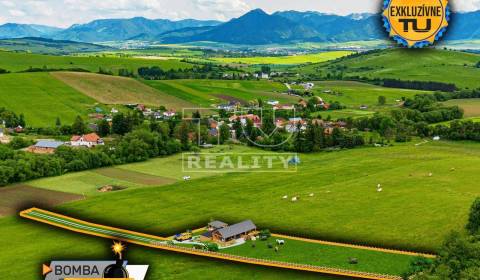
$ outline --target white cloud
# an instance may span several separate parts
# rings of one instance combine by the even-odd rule
[[[457,11],[469,11],[480,10],[480,0],[455,0],[450,2],[452,3],[454,9]]]
[[[15,9],[11,9],[9,10],[8,11],[8,12],[11,16],[16,17],[22,17],[26,15],[24,11]]]
[[[192,0],[194,6],[200,11],[205,13],[209,13],[213,15],[213,19],[221,20],[225,21],[234,17],[237,17],[247,12],[253,8],[242,0]]]
[[[260,7],[270,13],[281,10],[298,10],[303,11],[310,10],[331,13],[344,14],[366,12],[378,12],[381,6],[381,0],[293,0],[0,0],[0,24],[8,22],[44,24],[65,27],[78,23],[85,23],[95,19],[110,18],[127,18],[139,16],[150,18],[165,18],[177,20],[186,18],[228,20],[241,15],[249,10]],[[455,10],[462,11],[480,10],[480,0],[452,0]]]

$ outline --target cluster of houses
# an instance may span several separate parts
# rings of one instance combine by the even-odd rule
[[[78,148],[92,148],[100,145],[104,145],[104,140],[95,133],[89,133],[91,134],[79,135],[75,135],[71,137],[70,141],[66,142],[53,140],[39,140],[36,144],[31,146],[26,149],[26,151],[37,154],[52,154],[60,147],[65,145]]]
[[[163,119],[169,119],[173,118],[177,116],[177,112],[174,110],[169,110],[165,111],[159,110],[155,110],[151,108],[149,108],[143,104],[129,104],[129,106],[134,106],[135,110],[139,111],[140,112],[146,117],[153,117],[158,120]]]

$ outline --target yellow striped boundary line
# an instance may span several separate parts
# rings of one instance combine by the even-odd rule
[[[327,245],[357,249],[367,250],[395,254],[413,256],[418,256],[428,258],[436,258],[436,255],[407,251],[398,250],[381,248],[377,247],[350,244],[325,241],[298,237],[272,233],[273,237],[289,239],[306,242]]]
[[[107,226],[92,223],[37,208],[32,208],[20,212],[21,217],[68,230],[92,236],[102,237],[103,238],[117,240],[141,246],[170,251],[191,255],[202,256],[217,259],[256,265],[294,270],[312,272],[365,279],[382,280],[402,280],[400,276],[378,274],[325,267],[299,264],[269,260],[265,260],[207,251],[188,248],[172,245],[163,245],[156,243],[148,243],[109,235],[100,233],[73,228],[29,215],[32,211],[42,212],[52,216],[78,222],[82,224],[109,230],[114,230],[120,232],[166,241],[171,239]],[[302,241],[336,246],[340,246],[399,254],[418,255],[422,254],[392,250],[361,246],[315,240],[288,236],[286,235],[272,234],[272,236],[280,238],[292,239]]]

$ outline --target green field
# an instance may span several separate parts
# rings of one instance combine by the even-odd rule
[[[194,104],[176,97],[157,90],[131,78],[103,75],[88,73],[66,72],[56,72],[51,74],[61,81],[82,93],[93,98],[99,102],[106,104],[143,104],[157,107],[164,106],[168,109],[175,109],[180,110],[183,108],[192,108]]]
[[[274,99],[284,103],[288,103],[292,104],[298,102],[298,98],[280,94],[288,89],[281,83],[266,81],[239,81],[217,80],[170,80],[168,81],[143,81],[148,85],[162,92],[206,108],[210,107],[214,104],[223,104],[232,101],[237,101],[244,103],[261,98],[265,100]]]
[[[177,233],[189,228],[201,227],[211,219],[221,219],[230,223],[250,218],[261,228],[268,228],[273,231],[324,239],[377,245],[377,246],[434,251],[442,244],[445,235],[464,226],[471,203],[480,193],[476,185],[477,167],[480,162],[480,146],[474,143],[462,142],[437,142],[418,146],[411,143],[388,148],[366,148],[337,152],[302,155],[298,173],[254,173],[222,175],[159,187],[137,188],[92,197],[84,201],[71,203],[61,206],[58,211],[115,226],[162,235]],[[33,264],[52,257],[96,258],[103,256],[108,248],[109,242],[85,238],[11,218],[0,219],[0,240],[6,240],[7,236],[16,235],[15,239],[3,246],[7,254],[0,256],[0,260],[10,268],[7,272],[0,267],[0,272],[8,277],[13,271],[26,280],[33,270]],[[166,271],[178,271],[170,278],[177,279],[208,271],[208,277],[234,270],[232,277],[249,266],[230,265],[163,253],[147,253],[133,246],[127,258],[136,263],[146,260],[154,267],[154,275],[164,275],[162,269],[180,258],[189,271],[169,267]],[[286,275],[297,278],[310,278],[311,274],[273,272],[262,269],[254,269],[259,279],[279,278],[288,279]],[[174,177],[182,173],[180,169],[161,167],[157,171],[153,165],[147,167],[137,164],[132,170],[160,176],[167,176],[176,170]],[[24,270],[11,270],[21,264],[12,261],[12,255],[21,252],[25,258],[21,265]],[[281,199],[284,195],[299,196],[300,200],[296,203]],[[29,247],[24,240],[32,240],[34,235],[36,244]],[[385,191],[378,193],[376,187],[380,183]],[[314,192],[314,197],[307,196]]]
[[[390,49],[371,54],[350,58],[345,58],[333,63],[324,63],[296,68],[296,70],[305,73],[316,73],[325,75],[328,73],[343,73],[344,76],[358,76],[372,78],[391,78],[405,80],[412,80],[445,82],[454,83],[461,88],[476,88],[480,87],[480,68],[475,67],[476,63],[480,62],[480,55],[472,54],[463,52],[428,49],[408,50],[410,49]]]
[[[298,55],[286,56],[278,56],[270,57],[266,56],[262,57],[234,57],[216,58],[212,58],[212,60],[222,63],[249,64],[262,64],[285,65],[290,65],[312,63],[316,63],[328,61],[343,57],[353,53],[354,52],[348,51],[331,51],[329,52],[324,52],[313,54]]]
[[[480,117],[480,99],[453,99],[443,103],[447,106],[458,106],[464,110],[465,114],[464,113],[465,118]]]
[[[33,54],[17,53],[0,51],[0,68],[8,70],[12,72],[27,70],[31,67],[38,68],[42,68],[46,66],[51,69],[59,68],[64,69],[79,68],[94,72],[98,72],[100,67],[106,70],[110,70],[116,75],[119,69],[128,69],[136,72],[139,67],[147,67],[158,66],[166,70],[173,69],[182,69],[191,68],[191,65],[187,63],[181,62],[177,59],[169,60],[157,60],[133,58],[106,57],[98,56],[92,56],[88,57],[84,56],[57,56]]]
[[[21,74],[8,74],[0,75],[0,106],[11,110],[17,114],[23,113],[26,119],[27,125],[39,127],[54,126],[56,118],[59,117],[64,124],[72,123],[77,115],[87,118],[88,113],[93,112],[97,101],[84,95],[54,78],[48,73],[23,73]]]
[[[358,271],[394,275],[400,275],[408,269],[410,263],[415,257],[411,256],[387,253],[344,247],[340,247],[320,244],[316,244],[302,241],[288,239],[284,239],[285,245],[279,246],[279,251],[275,252],[273,248],[268,248],[268,243],[276,245],[276,238],[273,237],[265,241],[255,241],[255,248],[252,247],[252,240],[243,245],[221,250],[222,253],[237,255],[248,257],[294,263],[298,263],[329,267]],[[355,258],[359,260],[359,264],[349,264],[349,258]]]
[[[333,113],[332,116],[334,115],[338,117],[343,116],[361,116],[370,114],[374,112],[396,107],[400,105],[402,97],[411,98],[418,94],[429,94],[433,92],[401,89],[386,88],[364,83],[348,81],[324,81],[322,82],[315,82],[315,87],[313,91],[316,95],[322,97],[325,101],[330,103],[334,101],[339,101],[342,105],[347,106],[347,110],[336,112],[323,112],[322,116]],[[378,96],[382,96],[386,97],[386,103],[383,107],[378,104]],[[359,110],[361,105],[368,105],[368,110]]]

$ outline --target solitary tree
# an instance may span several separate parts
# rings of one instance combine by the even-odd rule
[[[386,104],[386,97],[384,96],[379,96],[378,99],[378,104],[382,106]]]
[[[80,116],[77,116],[73,124],[72,125],[72,133],[80,135],[85,133],[87,128],[83,120]]]
[[[474,201],[474,202],[471,208],[468,222],[466,227],[469,232],[473,235],[478,234],[480,233],[480,197]]]

